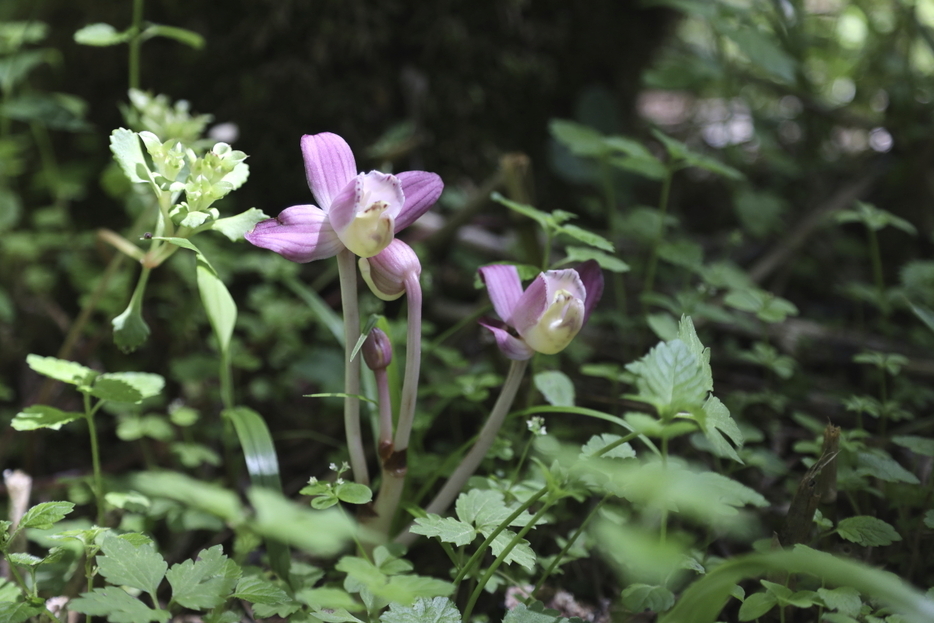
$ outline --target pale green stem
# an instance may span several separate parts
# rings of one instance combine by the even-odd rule
[[[666,230],[666,222],[670,192],[671,185],[674,171],[669,167],[664,178],[659,203],[660,222],[658,231],[655,239],[652,244],[643,290],[643,294],[649,293],[653,291],[658,258],[658,250],[661,243],[663,242]]]
[[[354,254],[349,249],[344,249],[337,254],[344,322],[345,346],[345,391],[344,416],[347,444],[354,481],[361,484],[370,485],[361,431],[359,396],[361,392],[360,385],[360,360],[350,358],[360,333],[360,325],[357,292],[356,262]]]
[[[486,422],[480,432],[476,442],[429,505],[425,509],[427,513],[440,514],[446,510],[463,488],[467,481],[474,473],[490,449],[512,405],[528,364],[528,360],[519,361],[513,360],[500,394]],[[413,542],[416,536],[406,531],[397,540],[406,544]]]
[[[406,358],[403,386],[401,395],[399,416],[393,444],[395,452],[403,452],[407,449],[414,419],[420,370],[421,354],[422,310],[422,292],[417,274],[409,274],[405,280],[406,294],[408,305]]]
[[[101,466],[100,461],[100,455],[96,427],[94,420],[94,411],[90,405],[90,394],[84,394],[85,418],[88,424],[94,476],[94,482],[93,487],[97,505],[96,521],[98,526],[104,526],[104,498]]]
[[[391,394],[389,386],[388,376],[386,368],[381,368],[374,371],[377,390],[377,396],[379,408],[379,433],[378,446],[381,458],[385,448],[388,452],[392,447],[392,435],[393,427]]]

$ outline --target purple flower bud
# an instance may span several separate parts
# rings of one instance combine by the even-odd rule
[[[372,292],[378,297],[384,300],[394,300],[400,297],[406,292],[406,280],[413,277],[417,279],[421,272],[421,266],[417,256],[410,246],[398,239],[394,239],[385,249],[375,256],[368,258],[360,258],[358,264],[362,275]]]
[[[391,343],[387,335],[380,328],[373,328],[364,343],[362,349],[364,360],[367,366],[373,371],[384,369],[390,365],[392,361],[392,348]]]

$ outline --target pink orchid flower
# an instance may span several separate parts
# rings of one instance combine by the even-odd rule
[[[299,205],[286,208],[275,218],[259,222],[245,237],[253,245],[271,250],[293,261],[303,263],[334,256],[345,248],[363,258],[375,256],[388,246],[398,232],[414,222],[437,200],[443,189],[441,178],[437,174],[421,171],[404,172],[394,175],[374,171],[358,174],[352,151],[344,139],[332,132],[302,136],[301,145],[308,184],[319,205]]]
[[[481,319],[480,324],[492,332],[501,351],[510,359],[519,360],[529,359],[534,353],[553,354],[562,351],[580,331],[602,294],[604,285],[602,273],[597,263],[591,259],[575,269],[552,270],[540,273],[524,292],[516,267],[511,265],[492,265],[479,268],[481,278],[487,287],[491,301],[502,322],[487,318]]]

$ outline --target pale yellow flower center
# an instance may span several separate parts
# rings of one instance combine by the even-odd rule
[[[544,312],[538,322],[522,334],[523,339],[532,349],[544,354],[552,354],[562,351],[578,333],[583,325],[584,319],[584,303],[566,290],[558,290],[555,294],[552,302]]]

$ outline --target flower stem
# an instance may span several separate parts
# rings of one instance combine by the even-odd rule
[[[361,484],[369,485],[369,478],[361,432],[359,400],[360,390],[360,359],[351,360],[351,355],[360,333],[360,326],[357,293],[356,263],[354,254],[346,248],[337,254],[344,322],[345,352],[345,391],[344,416],[347,444],[354,481]]]
[[[492,445],[512,405],[528,364],[527,360],[518,361],[513,360],[500,394],[486,422],[481,430],[476,442],[429,505],[425,509],[427,513],[442,514],[460,492],[467,481],[476,470]],[[415,535],[405,532],[397,540],[406,544],[414,541]]]
[[[421,353],[422,309],[422,293],[418,277],[410,273],[406,278],[405,283],[408,306],[406,359],[398,422],[393,444],[395,451],[403,451],[407,449],[413,424],[420,371]]]

